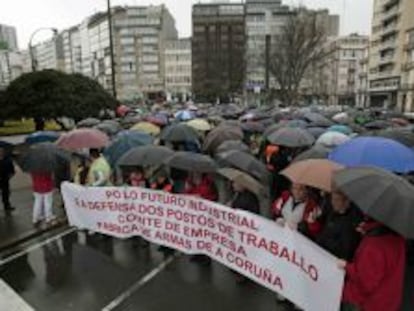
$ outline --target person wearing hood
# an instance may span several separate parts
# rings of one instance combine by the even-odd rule
[[[406,261],[406,242],[404,238],[385,226],[371,219],[368,219],[359,226],[358,230],[363,236],[361,243],[358,248],[352,261],[338,260],[338,267],[345,269],[346,274],[343,295],[343,310],[378,311],[378,310],[397,311],[401,310],[402,299],[404,287],[404,280]]]

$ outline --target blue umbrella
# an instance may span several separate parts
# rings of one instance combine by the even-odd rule
[[[153,138],[149,135],[143,132],[130,130],[131,131],[123,131],[119,133],[113,141],[104,151],[104,156],[113,167],[121,157],[127,152],[131,149],[136,147],[148,145],[152,144]]]
[[[25,138],[25,143],[31,145],[41,143],[50,142],[54,142],[59,138],[60,134],[56,132],[50,131],[38,131],[40,132],[36,132],[29,135]]]
[[[343,125],[334,125],[330,127],[329,127],[327,131],[328,132],[338,132],[347,135],[349,135],[353,133],[353,131],[349,126]]]
[[[329,159],[338,163],[349,167],[372,166],[378,167],[396,173],[408,173],[414,171],[414,151],[403,145],[393,140],[379,137],[358,137],[347,142],[339,146],[330,153]]]

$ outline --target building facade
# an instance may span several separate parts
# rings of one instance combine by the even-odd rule
[[[243,90],[243,84],[245,76],[245,46],[246,40],[244,4],[238,3],[210,3],[208,4],[197,4],[193,5],[192,14],[193,30],[192,43],[192,90],[196,97],[210,98],[225,97]]]
[[[165,90],[173,99],[185,101],[191,96],[192,69],[191,46],[191,39],[188,38],[184,39],[179,39],[166,42],[164,60],[165,58]]]
[[[245,88],[249,91],[265,89],[266,75],[266,61],[265,57],[266,51],[266,39],[270,49],[271,45],[281,33],[286,22],[293,12],[289,7],[282,5],[282,0],[246,0],[245,6],[246,18],[246,32],[247,36],[246,40],[246,69]],[[277,88],[274,78],[270,77],[269,82],[270,88]]]
[[[163,91],[165,84],[165,46],[167,41],[177,39],[178,35],[175,25],[175,20],[164,5],[157,6],[129,6],[112,8],[112,22],[116,89],[119,100],[132,100]],[[96,80],[109,92],[113,92],[111,58],[108,17],[106,12],[101,12],[88,17],[80,24],[64,31],[62,35],[63,43],[65,71],[69,73],[81,73]]]
[[[369,80],[370,106],[380,107],[395,108],[404,111],[413,109],[412,96],[413,92],[413,88],[410,84],[412,74],[412,70],[409,65],[412,59],[412,49],[410,36],[414,27],[414,1],[410,0],[374,0],[374,13],[372,27],[372,39],[370,45],[369,70]]]
[[[331,40],[328,46],[328,61],[326,64],[327,75],[323,77],[325,78],[328,85],[327,89],[328,97],[328,104],[333,105],[349,105],[353,106],[357,104],[358,92],[362,92],[364,81],[359,78],[364,78],[363,73],[366,69],[366,63],[364,69],[364,62],[366,59],[367,48],[369,44],[369,40],[367,36],[362,36],[355,34],[350,35]]]
[[[0,50],[0,90],[5,89],[10,83],[12,81],[18,77],[22,74],[24,69],[23,66],[23,57],[21,52],[16,51]]]
[[[57,70],[64,71],[64,64],[65,64],[63,48],[63,38],[59,33],[52,38],[32,46],[32,54],[30,58],[31,62],[35,61],[36,70],[53,69]]]
[[[17,36],[16,27],[0,24],[0,49],[6,49],[12,51],[17,51],[18,49]]]

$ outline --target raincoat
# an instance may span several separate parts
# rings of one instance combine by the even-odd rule
[[[111,170],[110,166],[106,160],[103,156],[98,157],[100,158],[95,159],[92,163],[90,167],[87,181],[89,186],[109,186],[110,184],[110,180]]]
[[[398,235],[374,223],[375,224],[368,224],[367,232],[356,252],[353,262],[346,265],[346,277],[343,295],[343,301],[354,305],[358,307],[363,311],[396,311],[400,310],[402,300],[406,258],[405,239]]]

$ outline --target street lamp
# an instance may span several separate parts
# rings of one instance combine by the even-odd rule
[[[29,49],[30,57],[32,65],[32,70],[33,72],[37,70],[37,61],[35,58],[34,52],[32,44],[34,37],[38,32],[45,30],[50,30],[53,32],[54,36],[54,37],[58,34],[58,30],[55,28],[46,27],[42,27],[33,32],[30,38],[29,43]]]

